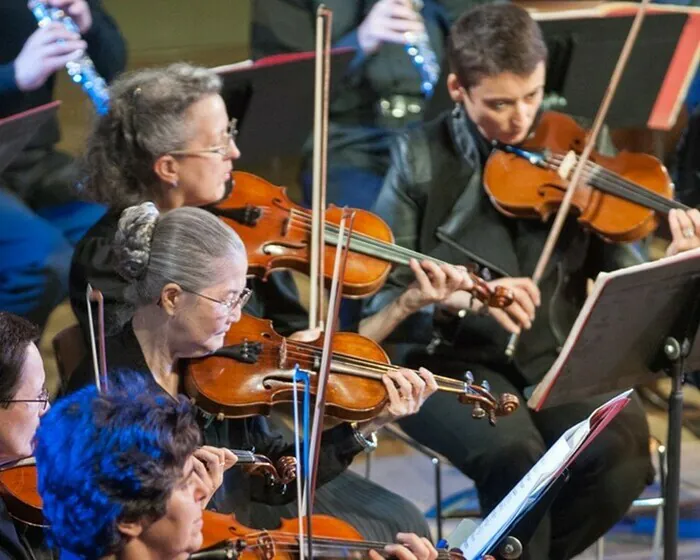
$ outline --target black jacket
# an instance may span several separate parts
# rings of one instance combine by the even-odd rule
[[[454,109],[432,122],[402,134],[394,151],[392,164],[374,210],[390,225],[398,245],[456,264],[475,263],[488,269],[492,276],[531,276],[551,225],[536,221],[507,218],[496,210],[485,192],[482,182],[482,170],[490,149],[461,109]],[[570,218],[567,223],[540,286],[543,302],[531,329],[522,335],[515,362],[527,384],[537,382],[552,364],[585,298],[586,278],[595,278],[597,273],[638,262],[639,258],[628,247],[611,245],[584,231]],[[504,353],[508,335],[491,317],[469,315],[461,320],[454,319],[439,339],[443,341],[435,351],[468,364],[485,364],[502,369],[506,364]],[[437,327],[432,306],[410,316],[389,339],[395,359],[418,365]],[[364,315],[373,314],[397,298],[412,280],[413,275],[408,267],[399,267],[391,275],[385,286],[365,305]]]
[[[203,432],[205,444],[233,449],[251,450],[268,457],[275,463],[283,456],[294,456],[294,445],[283,440],[282,436],[271,432],[264,417],[258,416],[242,419],[230,419],[218,420],[197,407],[197,416]],[[272,505],[288,503],[296,498],[296,485],[281,486],[268,484],[263,477],[249,475],[234,467],[225,474],[224,482],[210,503],[208,508],[227,513],[235,513],[238,520],[245,524],[249,522],[251,500]],[[322,438],[318,478],[319,487],[345,470],[363,448],[357,441],[350,426],[346,424],[342,424],[325,431]],[[109,372],[117,372],[127,370],[143,374],[154,391],[164,391],[156,382],[151,374],[130,322],[121,333],[107,338],[106,349]],[[87,357],[72,375],[67,390],[73,391],[94,381],[91,358]]]

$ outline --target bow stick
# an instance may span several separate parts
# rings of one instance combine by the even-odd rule
[[[96,386],[100,394],[108,390],[107,379],[107,371],[105,341],[104,314],[104,301],[103,294],[98,290],[93,289],[89,282],[86,289],[86,297],[90,336],[91,348]],[[98,348],[96,343],[96,339],[92,308],[92,302],[96,302],[98,307],[98,327],[99,349],[99,364],[98,361]]]
[[[533,273],[532,280],[537,286],[540,282],[560,235],[575,193],[581,181],[585,169],[596,142],[628,60],[642,24],[650,0],[642,0],[616,65],[591,129],[585,146],[577,161],[575,155],[572,151],[565,157],[559,169],[559,174],[565,179],[569,174],[570,166],[569,161],[576,161],[576,165],[546,241]],[[510,338],[505,353],[507,357],[512,358],[516,350],[520,335],[513,333]]]

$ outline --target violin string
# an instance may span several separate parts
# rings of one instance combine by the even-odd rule
[[[380,376],[391,371],[397,371],[400,367],[392,364],[386,364],[341,353],[333,352],[333,361],[343,364],[362,368],[367,371],[362,371],[348,372],[348,374],[356,374],[366,377],[371,373]],[[322,353],[320,349],[303,343],[288,341],[286,353],[288,358],[313,361],[315,359],[319,359]],[[439,376],[435,376],[436,381],[440,389],[446,391],[453,391],[461,393],[469,392],[473,391],[465,381],[461,381],[446,377]],[[276,353],[276,349],[272,343],[262,343],[266,355],[272,356]]]
[[[632,201],[658,211],[665,212],[679,206],[676,202],[626,179],[619,175],[606,169],[598,164],[589,161],[586,165],[586,174],[584,180],[594,182],[594,186],[598,186],[612,194],[617,194]],[[556,170],[565,157],[560,154],[555,154],[547,159],[551,169]]]
[[[379,549],[379,551],[389,544],[394,544],[378,541],[356,540],[342,539],[330,537],[313,537],[313,541],[314,545],[319,545],[321,549],[332,550],[345,548],[366,551],[372,549]],[[293,543],[287,542],[275,543],[274,547],[276,551],[285,552],[294,552],[298,547],[298,535],[295,533],[272,531],[268,534],[273,537],[293,539]],[[267,534],[263,531],[245,535],[249,539],[256,538]],[[448,551],[442,549],[438,551],[438,558],[450,558]],[[265,544],[255,543],[257,544],[245,546],[250,549],[265,547]]]
[[[384,373],[400,369],[400,367],[392,364],[386,364],[345,354],[333,352],[333,359],[341,363],[349,363],[353,365],[360,366],[366,369]],[[294,343],[297,348],[294,354],[315,358],[320,358],[321,354],[320,350],[312,346],[305,346],[301,347],[300,343]],[[446,386],[450,386],[454,388],[462,388],[465,384],[465,382],[445,377],[437,376],[436,380],[438,380]],[[289,342],[287,352],[289,353]]]
[[[359,252],[363,251],[373,257],[375,253],[380,258],[399,264],[408,264],[408,259],[413,258],[420,260],[428,259],[438,264],[447,264],[445,262],[390,242],[382,241],[360,232],[354,231],[351,238],[351,249]],[[311,216],[307,213],[293,208],[290,212],[292,216],[290,224],[304,231],[309,231],[311,222]],[[339,229],[337,225],[326,221],[326,230],[334,235],[338,235]],[[401,256],[404,259],[398,260]],[[369,253],[366,251],[373,251]]]

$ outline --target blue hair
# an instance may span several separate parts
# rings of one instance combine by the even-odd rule
[[[117,527],[119,522],[155,521],[164,515],[173,487],[180,478],[186,460],[200,444],[201,436],[191,405],[182,397],[176,400],[165,394],[152,394],[142,376],[126,373],[110,378],[109,394],[99,394],[93,385],[60,399],[42,418],[34,440],[39,492],[42,498],[44,516],[50,526],[47,536],[51,544],[85,560],[97,559],[120,550],[125,542]]]

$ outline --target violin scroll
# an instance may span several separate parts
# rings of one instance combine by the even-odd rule
[[[475,419],[481,419],[487,417],[491,425],[495,425],[497,417],[511,415],[519,406],[519,400],[517,396],[509,393],[504,393],[496,398],[490,391],[490,387],[487,381],[483,381],[481,385],[474,384],[472,373],[467,372],[466,390],[461,393],[458,398],[461,403],[472,405],[472,417]]]
[[[284,485],[291,483],[296,479],[296,469],[297,463],[295,458],[290,456],[281,457],[275,465],[267,456],[255,454],[250,454],[250,459],[242,452],[237,452],[238,457],[243,459],[240,464],[251,474],[264,476],[273,483]]]

